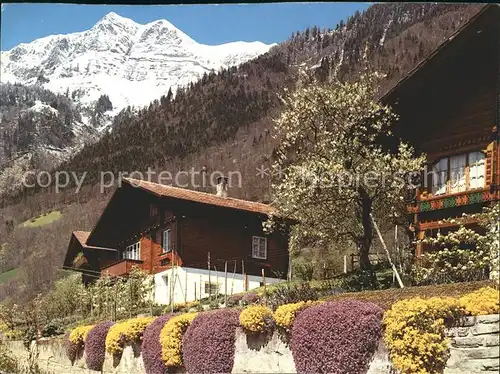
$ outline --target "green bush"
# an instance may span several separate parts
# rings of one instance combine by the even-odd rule
[[[0,372],[3,373],[12,373],[17,372],[18,367],[17,362],[14,358],[12,354],[2,342],[1,340],[0,343]]]
[[[286,285],[274,288],[273,292],[269,295],[268,299],[268,303],[271,308],[274,309],[281,305],[294,303],[302,301],[318,300],[318,292],[314,289],[307,283],[303,284],[293,285],[284,284]]]

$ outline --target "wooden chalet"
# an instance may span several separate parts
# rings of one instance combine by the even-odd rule
[[[436,231],[450,229],[450,225],[443,224],[440,220],[460,216],[464,213],[477,213],[486,205],[499,200],[499,189],[500,159],[498,146],[500,74],[499,66],[500,46],[500,5],[492,4],[486,6],[465,25],[448,39],[414,69],[382,98],[382,102],[391,105],[400,118],[394,134],[414,144],[417,151],[427,153],[428,165],[423,174],[421,186],[417,191],[415,200],[409,209],[419,239],[427,235],[435,235]],[[419,257],[425,248],[418,246],[416,253]]]
[[[264,234],[262,224],[274,210],[270,205],[227,197],[223,192],[227,187],[227,179],[221,179],[217,188],[223,193],[213,194],[131,179],[124,179],[121,186],[114,193],[92,232],[74,232],[71,238],[64,264],[64,268],[83,272],[86,282],[103,274],[114,276],[126,276],[135,265],[151,274],[162,275],[175,267],[187,272],[179,282],[189,282],[191,297],[186,299],[194,299],[194,283],[197,283],[197,298],[200,294],[200,287],[205,281],[209,266],[213,282],[217,277],[221,279],[227,262],[234,291],[260,286],[263,272],[267,282],[279,281],[288,274],[288,234],[282,233]],[[159,283],[158,287],[168,287],[168,279],[155,276]],[[202,287],[201,295],[205,296],[205,289],[220,287],[220,285]],[[164,295],[163,302],[167,302],[166,292],[159,292]],[[238,283],[234,287],[234,277]]]

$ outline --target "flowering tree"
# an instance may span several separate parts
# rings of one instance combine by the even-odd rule
[[[387,222],[407,208],[403,197],[408,187],[410,173],[421,169],[425,157],[415,157],[410,145],[390,139],[392,123],[397,119],[390,108],[375,101],[377,76],[365,74],[357,82],[351,83],[334,82],[327,85],[309,84],[284,97],[285,109],[276,121],[276,136],[281,140],[273,170],[278,179],[273,185],[274,201],[280,216],[296,218],[300,223],[293,229],[291,236],[291,250],[312,246],[322,247],[329,244],[354,245],[359,249],[361,269],[369,272],[374,280],[372,267],[368,256],[374,234],[371,215],[379,222]],[[268,228],[275,228],[277,220],[273,216],[268,222]]]
[[[498,280],[499,270],[499,250],[500,246],[499,229],[500,204],[497,203],[491,207],[487,207],[479,214],[465,214],[461,217],[442,221],[455,224],[459,227],[444,234],[438,232],[437,236],[424,238],[421,242],[432,245],[436,250],[423,255],[422,263],[414,267],[414,276],[418,283],[423,284],[471,281],[485,279],[489,275],[493,278]],[[466,226],[466,223],[476,222],[484,229],[478,230]]]

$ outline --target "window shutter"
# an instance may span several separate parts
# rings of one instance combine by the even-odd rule
[[[498,153],[498,150],[495,150],[495,143],[496,142],[492,142],[487,146],[486,150],[485,171],[485,182],[487,186],[488,186],[494,183],[493,177],[494,173],[493,171],[495,155],[495,151]]]

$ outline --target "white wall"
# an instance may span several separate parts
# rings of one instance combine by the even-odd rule
[[[170,300],[170,294],[174,284],[174,303],[180,303],[192,301],[196,299],[200,299],[200,281],[201,283],[201,298],[209,297],[209,293],[205,293],[205,282],[209,282],[209,273],[207,269],[202,269],[183,267],[175,267],[177,268],[167,270],[154,275],[155,281],[155,299],[158,304],[169,304]],[[219,283],[219,291],[222,295],[226,293],[229,295],[239,293],[244,291],[244,282],[243,275],[238,273],[234,274],[228,270],[227,279],[227,292],[225,289],[225,276],[224,272],[211,270],[210,275],[210,283]],[[248,275],[248,290],[260,287],[260,283],[263,277]],[[266,277],[266,284],[270,284],[284,281],[282,279]],[[164,277],[168,277],[168,282],[166,283]]]

